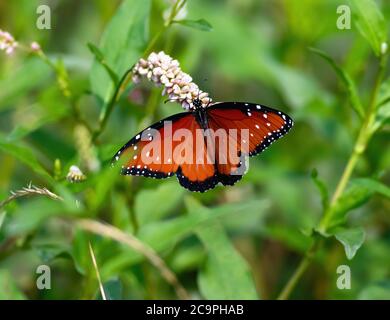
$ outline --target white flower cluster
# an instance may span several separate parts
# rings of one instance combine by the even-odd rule
[[[158,53],[151,53],[147,59],[140,59],[133,69],[133,81],[137,83],[141,80],[141,77],[145,77],[154,83],[159,86],[164,86],[163,95],[168,94],[169,100],[179,102],[185,110],[194,109],[193,100],[198,98],[201,102],[203,107],[207,106],[211,101],[207,93],[200,90],[198,86],[192,81],[192,77],[182,71],[178,62],[162,51]]]
[[[0,50],[4,50],[7,55],[11,55],[14,51],[18,44],[14,39],[12,35],[9,33],[0,29]]]

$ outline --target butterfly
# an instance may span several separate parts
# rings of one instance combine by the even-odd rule
[[[293,120],[285,113],[259,104],[236,102],[223,102],[204,107],[199,99],[193,99],[194,108],[190,111],[175,114],[156,123],[140,132],[127,142],[113,157],[113,163],[120,161],[122,165],[121,174],[150,177],[160,179],[167,178],[176,175],[181,186],[191,191],[204,192],[215,187],[219,182],[223,185],[232,185],[241,179],[247,169],[247,157],[259,154],[275,141],[289,132],[293,125]]]

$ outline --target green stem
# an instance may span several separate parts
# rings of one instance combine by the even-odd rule
[[[310,247],[294,272],[277,298],[279,300],[284,300],[288,299],[288,298],[300,279],[309,266],[317,250],[321,243],[320,239],[316,238],[313,243]]]
[[[364,152],[372,135],[371,129],[375,120],[376,108],[376,104],[381,82],[382,82],[384,76],[386,61],[385,57],[382,57],[373,90],[372,92],[366,117],[361,127],[351,155],[341,177],[331,200],[330,207],[334,206],[343,193],[347,185],[360,157]],[[332,219],[334,210],[327,210],[320,222],[318,230],[322,233],[326,233],[329,223]]]
[[[108,119],[112,112],[116,103],[120,97],[120,93],[124,90],[123,88],[124,84],[132,70],[133,66],[131,68],[127,70],[116,85],[115,90],[110,100],[105,113],[102,116],[99,121],[99,127],[94,133],[92,138],[92,142],[95,142],[96,140],[104,130],[107,124]]]
[[[366,117],[361,127],[351,155],[342,174],[332,198],[329,208],[325,213],[319,224],[317,230],[325,235],[331,220],[334,210],[331,209],[344,192],[353,172],[360,157],[364,152],[372,135],[371,129],[375,120],[376,110],[376,104],[379,91],[385,72],[386,61],[386,56],[382,56],[380,62],[379,68],[371,96]],[[309,266],[318,249],[320,241],[317,238],[309,249],[284,287],[277,299],[288,299],[288,298]]]
[[[144,56],[146,56],[150,53],[160,37],[172,24],[173,23],[176,16],[181,9],[182,9],[186,2],[186,0],[177,0],[172,9],[169,16],[161,30],[154,36],[144,53]]]

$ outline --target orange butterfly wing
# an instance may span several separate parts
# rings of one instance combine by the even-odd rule
[[[196,120],[195,115],[190,112],[183,112],[167,118],[156,123],[139,133],[124,145],[114,156],[114,162],[119,161],[122,163],[122,174],[150,177],[160,179],[176,175],[181,185],[189,190],[203,192],[214,187],[218,182],[215,169],[215,165],[208,160],[207,155],[207,149],[201,128]]]

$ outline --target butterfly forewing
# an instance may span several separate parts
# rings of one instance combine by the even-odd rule
[[[218,182],[216,178],[215,167],[208,157],[203,131],[195,118],[194,114],[189,112],[184,112],[167,118],[158,122],[139,133],[134,137],[119,150],[114,157],[114,162],[119,161],[122,165],[122,174],[159,178],[166,178],[176,174],[179,181],[182,186],[192,191],[200,191],[202,192],[214,187]]]
[[[214,129],[223,128],[228,131],[230,135],[236,131],[238,136],[237,147],[237,151],[248,155],[253,156],[264,150],[271,144],[286,134],[290,130],[293,125],[292,119],[286,114],[280,111],[256,104],[233,102],[226,102],[213,105],[207,109],[207,113],[209,121],[210,128]]]

